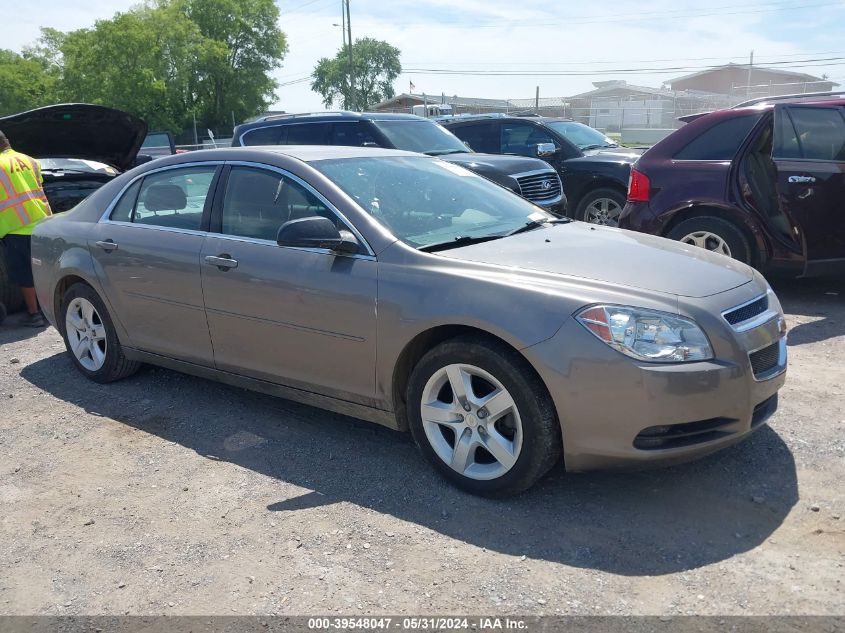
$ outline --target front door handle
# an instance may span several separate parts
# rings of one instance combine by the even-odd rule
[[[222,254],[218,256],[205,256],[205,262],[210,265],[216,266],[219,270],[224,271],[238,267],[238,261],[232,258],[227,254]]]
[[[816,178],[812,176],[806,176],[792,175],[794,176],[789,176],[788,181],[790,183],[816,183]]]
[[[109,239],[109,240],[96,241],[96,245],[101,248],[108,252],[118,249],[118,244],[113,241]]]

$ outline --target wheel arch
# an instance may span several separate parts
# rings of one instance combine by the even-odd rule
[[[577,199],[571,206],[575,214],[580,214],[583,206],[591,193],[601,189],[610,189],[615,191],[620,194],[624,199],[627,195],[627,188],[618,181],[606,176],[599,176],[583,184],[579,191],[576,193]],[[625,206],[623,201],[622,207]]]
[[[660,236],[665,237],[678,225],[684,221],[699,217],[716,217],[725,221],[729,222],[740,230],[753,250],[750,254],[752,258],[752,265],[756,268],[764,267],[771,255],[770,248],[767,238],[758,223],[746,213],[738,211],[732,207],[709,203],[694,203],[673,212],[671,218],[661,229]]]
[[[394,365],[391,388],[390,393],[398,429],[404,431],[408,430],[406,394],[411,373],[421,358],[429,351],[438,345],[448,340],[461,336],[473,335],[505,346],[525,362],[526,366],[533,372],[546,391],[550,395],[548,387],[545,382],[527,358],[514,345],[502,338],[486,330],[472,326],[457,324],[446,324],[432,327],[418,334],[407,343],[400,353]]]
[[[52,301],[53,314],[55,315],[55,327],[63,337],[64,335],[64,321],[62,317],[62,302],[64,295],[70,287],[78,283],[84,284],[100,294],[94,285],[90,283],[87,279],[75,272],[68,272],[60,277],[54,287]]]

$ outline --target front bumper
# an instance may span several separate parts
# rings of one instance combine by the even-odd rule
[[[764,424],[777,408],[777,393],[786,379],[786,342],[779,305],[774,298],[775,309],[758,319],[753,327],[741,332],[724,322],[714,337],[715,325],[699,321],[711,337],[716,359],[709,361],[674,364],[639,363],[615,351],[588,333],[571,318],[553,338],[523,350],[545,381],[557,409],[562,431],[566,470],[579,471],[674,463],[697,458],[739,441]],[[755,374],[750,354],[762,349],[771,349],[774,364]]]

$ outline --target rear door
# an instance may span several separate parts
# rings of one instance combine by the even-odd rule
[[[773,156],[777,171],[779,200],[783,212],[791,217],[801,234],[798,239],[803,241],[809,268],[824,268],[829,264],[834,270],[845,263],[845,108],[833,106],[828,107],[780,104],[775,107],[775,124]]]
[[[200,276],[200,251],[206,235],[211,199],[219,164],[199,163],[194,165],[169,167],[149,173],[132,184],[95,229],[95,237],[88,245],[97,265],[99,276],[115,314],[129,335],[131,346],[145,351],[204,365],[213,366],[213,357],[204,308]]]
[[[292,174],[268,166],[234,164],[215,202],[211,230],[202,250],[202,281],[208,322],[213,342],[216,368],[368,405],[373,400],[375,373],[377,261],[364,246],[358,255],[338,255],[326,249],[281,247],[275,241],[279,229],[285,221],[312,216],[328,217],[346,229],[348,225],[323,197]]]

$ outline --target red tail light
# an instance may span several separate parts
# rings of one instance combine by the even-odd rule
[[[627,201],[630,202],[648,202],[650,197],[650,180],[646,175],[636,169],[632,169],[630,174]]]

